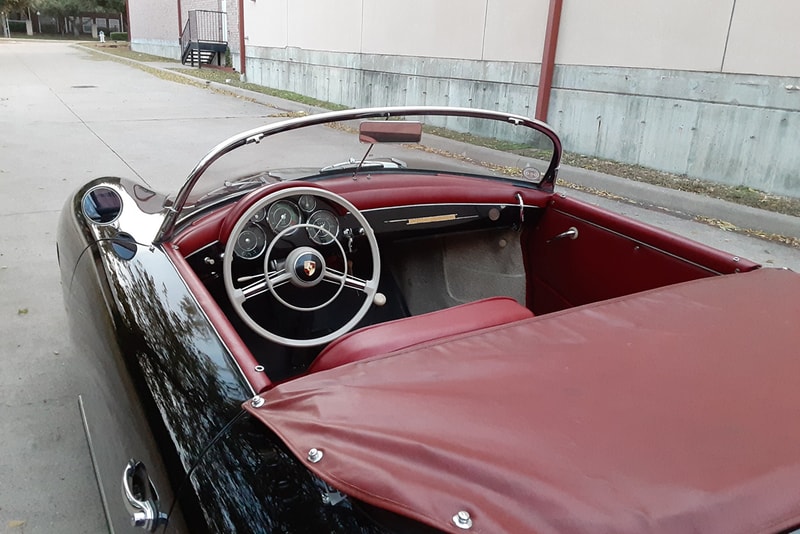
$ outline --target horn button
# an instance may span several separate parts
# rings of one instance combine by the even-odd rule
[[[289,269],[292,283],[297,286],[302,287],[311,287],[316,285],[323,277],[326,266],[323,257],[315,250],[309,247],[299,247],[291,252],[287,258],[287,265]]]

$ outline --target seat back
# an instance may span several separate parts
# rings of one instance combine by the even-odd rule
[[[428,313],[369,326],[351,332],[330,343],[317,357],[308,368],[310,373],[329,369],[353,362],[365,360],[427,342],[532,317],[533,313],[510,297],[493,297]]]

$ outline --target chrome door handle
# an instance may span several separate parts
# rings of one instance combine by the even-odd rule
[[[573,240],[577,239],[579,234],[577,228],[571,226],[569,229],[561,233],[546,241],[548,244],[554,241],[566,238]]]
[[[161,526],[167,524],[167,515],[161,512],[159,508],[159,498],[155,487],[148,475],[145,465],[134,459],[130,459],[123,472],[121,487],[124,505],[131,515],[131,526],[142,528],[149,532],[154,532]]]

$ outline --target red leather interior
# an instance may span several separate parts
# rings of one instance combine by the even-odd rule
[[[308,369],[311,373],[337,367],[350,362],[361,361],[380,355],[428,342],[532,317],[533,313],[509,297],[493,297],[437,311],[365,327],[347,334],[334,341],[319,354]]]
[[[225,218],[229,210],[228,208],[222,208],[195,220],[174,239],[172,243],[181,253],[184,257],[218,240],[220,226]]]
[[[555,195],[535,227],[526,231],[523,237],[523,251],[528,279],[527,305],[538,315],[672,284],[716,275],[750,271],[759,267],[758,264],[706,246],[674,234],[566,197]],[[578,229],[578,238],[552,239],[571,228]]]

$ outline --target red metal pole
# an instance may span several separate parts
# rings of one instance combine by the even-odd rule
[[[550,2],[541,68],[536,107],[535,118],[542,121],[547,120],[552,83],[561,14],[563,0],[551,0]]]
[[[240,63],[240,76],[246,76],[246,65],[245,42],[245,28],[244,5],[244,0],[239,0],[239,31]]]

